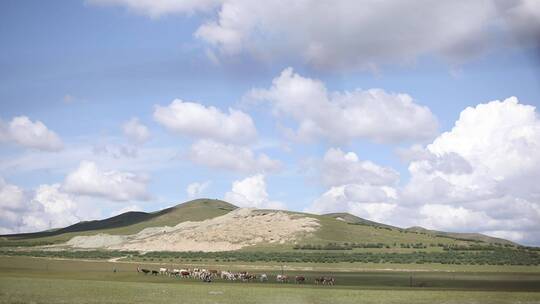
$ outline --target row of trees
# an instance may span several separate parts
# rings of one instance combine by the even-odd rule
[[[128,256],[136,260],[165,261],[197,261],[252,262],[281,262],[292,263],[299,262],[330,263],[346,262],[371,263],[401,263],[406,264],[415,263],[419,264],[428,263],[482,265],[540,265],[540,255],[538,251],[518,250],[503,248],[490,251],[459,251],[451,250],[443,252],[382,253],[358,252],[252,252],[242,251],[220,252],[152,252],[141,254],[136,252],[120,251],[11,251],[0,251],[0,255],[18,255],[44,257],[83,258],[106,259],[115,257]]]

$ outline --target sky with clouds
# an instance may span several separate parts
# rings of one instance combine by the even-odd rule
[[[348,212],[369,219],[403,227],[417,226],[448,231],[483,233],[532,245],[540,245],[540,118],[540,2],[535,0],[379,1],[301,1],[191,0],[32,0],[0,1],[0,233],[28,232],[64,226],[83,220],[102,218],[132,210],[152,211],[199,197],[224,199],[242,207],[273,208],[319,213]]]

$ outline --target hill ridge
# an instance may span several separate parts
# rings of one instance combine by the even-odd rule
[[[422,243],[426,246],[431,246],[470,244],[481,244],[499,243],[513,246],[517,244],[503,239],[495,238],[476,233],[456,233],[431,230],[419,227],[402,228],[369,220],[344,212],[331,213],[320,215],[282,210],[283,212],[299,217],[313,218],[320,222],[320,228],[314,233],[301,239],[297,239],[291,244],[281,244],[276,247],[292,249],[292,244],[327,248],[327,244],[378,244],[382,243],[403,248],[410,248],[411,244]],[[52,230],[30,233],[6,235],[0,236],[6,241],[20,241],[43,244],[57,244],[66,242],[76,236],[85,236],[103,234],[124,236],[136,234],[148,228],[172,227],[184,222],[191,222],[195,223],[225,215],[239,207],[222,200],[203,198],[188,201],[164,209],[151,212],[133,211],[100,220],[81,222],[65,227]],[[259,210],[261,214],[277,210]],[[259,248],[265,247],[259,244]]]

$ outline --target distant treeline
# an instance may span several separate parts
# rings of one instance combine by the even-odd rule
[[[206,261],[227,262],[269,262],[292,263],[300,262],[307,263],[336,263],[340,262],[361,263],[383,263],[418,264],[431,263],[477,265],[540,265],[540,253],[536,250],[519,250],[506,248],[494,247],[494,250],[479,250],[475,251],[463,250],[449,250],[442,252],[383,253],[359,252],[256,252],[239,251],[219,252],[151,252],[144,254],[126,251],[4,251],[0,251],[0,255],[14,255],[46,257],[105,259],[125,256],[138,260],[153,262],[202,262]]]
[[[461,251],[489,251],[498,250],[502,248],[513,248],[521,250],[525,250],[540,251],[540,249],[535,247],[522,247],[524,246],[517,247],[511,244],[501,244],[497,243],[489,244],[487,243],[482,245],[476,244],[466,245],[462,245],[438,243],[434,243],[426,244],[421,242],[417,243],[395,243],[391,244],[381,243],[350,243],[346,242],[342,243],[331,242],[324,245],[320,244],[298,244],[293,246],[293,250],[352,250],[356,248],[401,248],[424,249],[430,247],[440,247],[446,251],[454,250]]]

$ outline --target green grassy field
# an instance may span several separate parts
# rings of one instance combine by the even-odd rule
[[[232,282],[217,280],[211,283],[205,283],[195,280],[145,275],[135,272],[137,263],[97,261],[67,260],[22,257],[0,257],[0,303],[162,303],[168,301],[175,303],[540,303],[540,271],[534,267],[527,272],[518,266],[487,266],[467,271],[460,269],[436,270],[428,265],[381,265],[388,268],[369,268],[374,265],[355,264],[351,265],[342,264],[332,265],[333,269],[325,268],[329,265],[307,264],[291,266],[285,265],[284,272],[292,276],[300,274],[306,276],[308,282],[304,285],[275,283],[274,275],[281,272],[281,265],[260,263],[246,265],[230,264],[199,265],[215,269],[247,270],[254,273],[267,273],[271,280],[266,283],[252,283]],[[330,275],[336,278],[336,286],[317,286],[313,284],[313,278],[322,275]],[[161,266],[170,267],[170,265],[157,263],[140,265],[150,269],[157,269]]]

